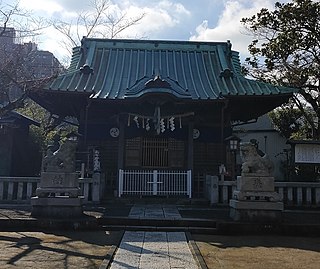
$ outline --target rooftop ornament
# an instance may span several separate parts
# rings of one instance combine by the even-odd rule
[[[155,78],[150,80],[145,83],[145,88],[171,88],[171,85],[165,80],[161,79],[160,75],[156,75]]]
[[[80,72],[84,74],[93,74],[93,69],[88,65],[86,64],[81,67],[80,68]]]

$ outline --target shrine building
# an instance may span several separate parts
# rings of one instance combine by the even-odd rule
[[[74,48],[70,66],[65,74],[60,75],[44,88],[30,93],[31,98],[48,110],[58,122],[72,118],[78,126],[78,131],[81,135],[79,143],[79,151],[90,154],[82,157],[81,161],[88,177],[92,166],[87,157],[99,153],[100,167],[100,182],[103,189],[103,196],[114,195],[121,196],[173,196],[202,197],[205,187],[205,175],[219,175],[219,165],[224,164],[233,177],[237,174],[233,166],[232,154],[227,139],[231,137],[233,124],[249,122],[279,106],[288,100],[293,94],[294,89],[262,83],[242,76],[238,52],[231,50],[231,42],[200,42],[178,41],[98,39],[84,38],[79,47]]]

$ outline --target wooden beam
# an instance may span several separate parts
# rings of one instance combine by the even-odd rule
[[[124,168],[124,160],[125,142],[125,126],[123,121],[120,117],[119,124],[119,135],[118,152],[118,170]]]

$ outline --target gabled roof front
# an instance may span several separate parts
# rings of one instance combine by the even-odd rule
[[[291,94],[293,89],[272,85],[247,79],[240,73],[240,66],[239,53],[231,50],[231,42],[199,42],[131,40],[97,39],[83,38],[81,47],[74,48],[71,64],[66,74],[60,76],[49,85],[45,90],[86,93],[90,94],[91,98],[112,99],[123,99],[136,98],[148,93],[166,93],[171,94],[178,98],[193,99],[207,99],[212,100],[232,96],[274,95]]]
[[[0,118],[0,125],[4,125],[19,124],[24,123],[22,124],[30,125],[34,125],[38,127],[40,127],[40,123],[18,112],[14,111],[10,111],[5,115],[1,117]]]

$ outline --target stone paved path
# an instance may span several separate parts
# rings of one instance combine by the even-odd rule
[[[189,248],[184,232],[138,232],[126,231],[125,233],[111,265],[111,269],[129,268],[144,269],[176,269],[180,268],[193,269],[197,269],[198,267]]]
[[[151,204],[149,205],[134,205],[131,209],[130,214],[129,212],[129,217],[141,218],[162,219],[181,219],[181,216],[178,210],[175,205],[165,205]]]
[[[198,268],[191,252],[184,232],[144,232],[126,231],[124,235],[111,265],[111,269],[127,268],[148,269],[177,269],[179,268],[194,269]],[[178,210],[175,205],[163,205],[152,204],[148,205],[134,205],[129,213],[129,217],[136,218],[165,219],[182,219]]]

